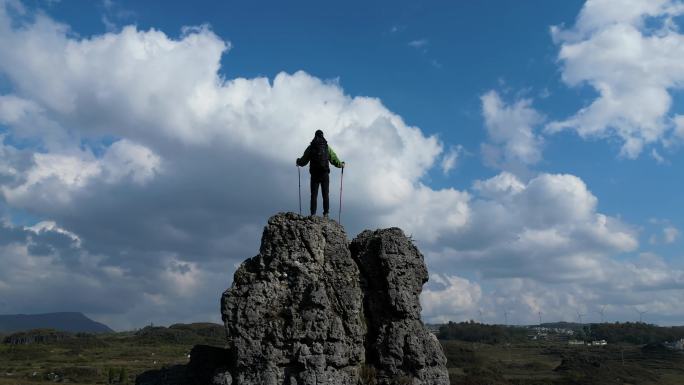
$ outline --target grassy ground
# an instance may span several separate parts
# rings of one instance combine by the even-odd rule
[[[105,347],[87,348],[80,350],[75,350],[53,345],[0,346],[0,384],[21,384],[38,383],[46,381],[62,381],[67,378],[71,383],[90,384],[103,384],[110,383],[110,371],[114,372],[111,383],[118,382],[123,368],[125,378],[123,383],[134,383],[134,376],[144,371],[168,365],[187,362],[187,354],[190,347],[181,345],[139,346],[122,341],[109,344]]]
[[[598,347],[572,347],[559,343],[524,343],[512,345],[497,345],[477,344],[455,341],[444,341],[443,345],[447,356],[452,384],[559,384],[598,384],[602,385],[615,384],[684,384],[684,355],[662,349],[649,349],[634,345],[618,345]]]
[[[80,384],[134,384],[136,375],[145,371],[188,362],[188,353],[195,344],[223,345],[223,326],[208,326],[204,324],[194,330],[164,328],[155,328],[143,333],[120,333],[96,336],[96,338],[82,339],[77,338],[48,344],[14,345],[0,344],[0,385],[19,384],[45,384],[49,382],[66,382]]]
[[[651,348],[634,345],[612,345],[601,347],[572,347],[559,343],[528,343],[491,345],[456,341],[444,341],[443,345],[447,359],[452,384],[475,385],[513,384],[517,385],[622,384],[649,384],[684,385],[684,355],[657,348]],[[133,384],[136,375],[144,371],[187,362],[187,355],[192,346],[199,343],[222,346],[221,328],[208,334],[205,326],[203,334],[190,333],[185,330],[158,329],[136,335],[129,333],[110,334],[84,340],[75,339],[53,343],[18,346],[0,345],[0,385],[33,384],[46,384],[50,382],[67,382],[79,384]]]

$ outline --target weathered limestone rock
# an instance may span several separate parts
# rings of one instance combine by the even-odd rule
[[[186,377],[186,385],[439,385],[449,385],[445,358],[437,339],[427,331],[420,319],[419,295],[428,276],[422,255],[399,228],[363,232],[349,245],[343,228],[333,221],[317,217],[305,217],[291,213],[281,213],[270,218],[264,230],[259,254],[243,262],[235,273],[232,286],[224,292],[221,301],[221,311],[227,334],[227,348],[196,347],[184,372],[176,366],[173,373],[160,371],[139,376],[137,383],[148,385],[170,385],[172,381],[164,379]]]
[[[366,330],[363,320],[362,299],[358,268],[350,254],[344,229],[334,221],[313,217],[304,217],[293,214],[281,214],[271,218],[264,231],[260,254],[244,262],[236,271],[232,287],[222,295],[222,314],[227,333],[229,347],[237,359],[231,374],[234,382],[241,385],[254,384],[272,385],[289,384],[305,385],[324,384],[357,385],[359,364],[364,360],[364,337]]]
[[[364,293],[364,305],[368,328],[366,339],[366,354],[368,363],[375,368],[377,385],[412,384],[448,385],[449,381],[445,357],[437,338],[425,328],[420,318],[421,308],[419,298],[423,285],[429,279],[423,256],[398,227],[382,230],[364,231],[351,244],[350,249],[361,270],[361,280]]]

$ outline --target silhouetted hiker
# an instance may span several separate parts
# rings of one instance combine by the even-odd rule
[[[317,130],[313,139],[310,144],[306,149],[302,157],[296,160],[296,165],[302,167],[310,162],[310,187],[311,191],[310,210],[312,216],[316,214],[318,189],[320,184],[323,198],[323,216],[327,218],[329,214],[329,176],[330,170],[329,163],[338,168],[344,168],[345,162],[340,161],[335,153],[327,143],[321,130]]]

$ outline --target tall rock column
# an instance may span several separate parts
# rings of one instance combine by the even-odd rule
[[[366,230],[352,241],[350,248],[353,257],[357,262],[361,271],[362,290],[364,291],[364,310],[368,327],[366,339],[366,362],[375,368],[375,380],[378,385],[412,384],[417,385],[448,385],[449,381],[445,357],[437,338],[425,328],[420,318],[421,308],[419,298],[423,285],[429,279],[423,256],[399,227],[373,231]]]
[[[344,229],[333,221],[287,213],[271,217],[264,231],[259,255],[244,261],[234,275],[232,287],[224,292],[221,301],[222,318],[226,327],[230,360],[230,373],[225,374],[223,382],[242,385],[314,385],[318,384],[357,385],[361,364],[364,359],[364,336],[366,332],[362,310],[363,296],[360,285],[358,267],[350,255]]]

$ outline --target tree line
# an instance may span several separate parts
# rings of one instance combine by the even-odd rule
[[[585,340],[605,340],[609,343],[651,344],[676,341],[684,338],[684,326],[676,326],[666,327],[640,322],[614,322],[616,323],[569,324],[575,332],[574,338]],[[459,340],[469,342],[477,342],[493,344],[501,343],[520,342],[527,340],[531,332],[529,327],[483,324],[472,321],[464,322],[450,322],[439,327],[437,337],[442,340]]]
[[[512,342],[521,342],[527,340],[528,330],[524,328],[501,325],[493,325],[477,323],[471,320],[471,321],[455,323],[451,322],[440,326],[437,337],[443,340],[460,340],[470,342],[477,342],[493,344]]]
[[[610,343],[621,343],[644,344],[668,342],[676,341],[684,338],[684,326],[679,326],[665,327],[639,322],[629,322],[621,323],[617,322],[615,323],[609,323],[591,324],[585,326],[585,332],[595,340],[603,339]]]

